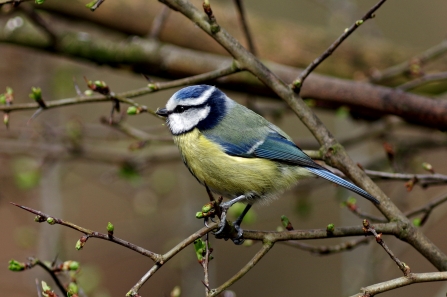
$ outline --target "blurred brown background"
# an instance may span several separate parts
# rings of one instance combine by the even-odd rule
[[[90,229],[104,232],[108,221],[115,225],[115,235],[155,252],[164,252],[201,227],[203,222],[193,216],[208,199],[204,188],[198,184],[178,158],[175,147],[169,143],[154,143],[141,150],[131,151],[127,148],[136,141],[99,122],[99,118],[110,114],[110,104],[89,104],[47,110],[28,123],[33,112],[16,112],[11,115],[10,130],[0,126],[0,231],[2,235],[0,261],[0,294],[6,296],[36,296],[34,279],[45,280],[52,285],[51,278],[38,268],[18,273],[7,271],[7,262],[13,258],[21,262],[31,255],[43,260],[51,260],[57,255],[59,259],[80,261],[82,269],[78,282],[90,297],[123,296],[152,265],[150,260],[124,248],[101,240],[90,239],[82,251],[76,251],[74,247],[81,234],[67,228],[34,223],[34,216],[10,205],[10,201],[31,207]],[[231,289],[238,296],[321,296],[354,294],[361,287],[401,276],[401,272],[378,245],[371,243],[352,251],[330,256],[313,256],[306,252],[279,244],[251,271]],[[8,86],[14,88],[16,102],[29,102],[28,95],[32,86],[41,86],[45,100],[74,97],[73,76],[84,90],[83,77],[104,80],[116,92],[143,87],[148,82],[140,75],[6,44],[0,44],[0,92]],[[277,61],[297,60],[295,65],[305,65],[314,58],[354,21],[364,14],[376,1],[332,0],[269,1],[249,0],[245,2],[250,21],[257,23],[260,19],[266,25],[286,24],[327,43],[309,44],[284,31],[284,52],[276,49]],[[402,0],[387,2],[376,14],[376,18],[364,24],[341,48],[349,49],[349,43],[362,43],[365,49],[378,43],[384,47],[402,49],[404,60],[440,42],[445,38],[447,25],[447,2],[442,0]],[[275,230],[280,224],[280,215],[287,215],[297,229],[324,228],[329,222],[338,226],[360,224],[361,220],[339,205],[350,193],[323,181],[305,181],[268,206],[254,208],[254,221],[244,227],[250,229]],[[168,296],[175,285],[181,287],[183,296],[200,296],[205,291],[202,284],[203,272],[195,257],[193,248],[189,247],[168,263],[148,281],[140,292],[142,296]],[[216,287],[230,277],[255,254],[260,245],[245,247],[212,238],[214,259],[211,263],[211,285]],[[380,186],[403,210],[411,209],[446,191],[445,185],[424,190],[418,187],[408,194],[402,182],[380,182]],[[356,121],[329,111],[316,111],[323,121],[337,137],[344,138],[365,133],[370,127],[368,123]],[[439,173],[447,173],[446,148],[421,151],[402,163],[406,172],[423,172],[420,163],[431,162]],[[406,244],[391,237],[384,238],[399,258],[410,266],[413,272],[434,271],[434,267]],[[350,154],[357,162],[371,167],[386,157],[380,141],[370,140],[350,147]],[[445,205],[436,209],[423,230],[443,251],[447,251],[444,227],[447,222]],[[384,296],[445,296],[447,287],[443,282],[414,285],[384,294]],[[313,144],[312,137],[291,113],[279,119],[269,117],[300,143]],[[167,129],[156,119],[145,114],[126,119],[128,123],[150,133],[168,135]],[[144,1],[106,1],[103,6],[123,6],[122,17],[127,20],[131,12],[137,10],[144,16],[149,7]],[[175,90],[168,90],[135,99],[150,108],[162,107]],[[67,153],[65,148],[70,146],[70,134],[81,130],[79,141],[91,157],[77,157]],[[215,16],[235,15],[232,1],[216,1]],[[287,49],[288,42],[302,43],[308,58],[292,57]],[[159,151],[169,153],[173,160],[166,162],[144,162],[145,158]],[[124,160],[131,160],[144,165],[136,175],[123,172]],[[401,138],[432,134],[437,136],[440,132],[418,128],[407,133],[403,128]],[[343,56],[335,54],[324,63],[322,71],[332,74],[331,66]],[[150,27],[152,19],[134,17],[135,26]],[[311,242],[316,245],[328,245],[345,241],[336,239]],[[150,16],[154,15],[163,5],[155,2],[150,4]],[[371,204],[359,200],[361,209],[375,213]],[[245,95],[227,91],[233,99],[245,102]],[[254,40],[262,39],[265,33],[253,27]],[[373,63],[359,66],[363,70],[380,66]],[[269,55],[270,49],[258,48],[261,54]],[[161,39],[168,38],[170,32],[162,31]],[[184,18],[179,13],[172,13],[171,18]],[[383,60],[380,67],[392,66]],[[73,1],[83,9],[84,2]],[[205,34],[197,29],[193,34]]]

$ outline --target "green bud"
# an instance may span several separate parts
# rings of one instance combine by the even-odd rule
[[[284,215],[281,216],[281,221],[284,227],[287,227],[288,226],[290,222],[288,218]]]
[[[328,224],[327,227],[327,229],[326,229],[328,233],[333,233],[335,229],[335,225],[331,223],[332,224]]]
[[[70,261],[65,261],[62,265],[62,270],[69,270],[74,271],[78,270],[79,266],[79,262],[75,261],[68,260]]]
[[[151,83],[149,85],[148,83],[148,88],[152,91],[156,91],[158,89],[156,85]]]
[[[301,80],[295,80],[293,83],[293,88],[300,88],[302,84]]]
[[[4,93],[0,94],[0,104],[6,104],[6,97]]]
[[[26,266],[25,263],[19,262],[13,259],[9,261],[8,269],[11,271],[21,271],[25,270]]]
[[[140,110],[135,106],[130,106],[129,108],[128,106],[127,113],[129,115],[135,115],[140,113]]]
[[[419,227],[421,226],[421,219],[419,218],[414,218],[412,222],[414,226]]]
[[[6,94],[9,95],[13,95],[13,89],[9,87],[6,87]]]
[[[355,24],[358,26],[362,25],[364,21],[362,20],[357,20]]]
[[[110,222],[108,222],[107,227],[107,231],[109,232],[113,232],[114,230],[114,225]]]
[[[73,282],[70,282],[67,289],[67,296],[69,297],[73,296],[73,295],[78,293],[79,289],[77,284]]]
[[[56,222],[54,218],[50,217],[47,218],[47,223],[51,224],[49,225],[54,225]]]
[[[30,98],[36,101],[40,101],[42,100],[42,96],[41,89],[39,88],[32,87],[32,93],[30,94],[29,95]]]
[[[43,4],[45,0],[35,0],[35,3],[41,5],[39,4]]]
[[[212,203],[209,203],[205,205],[202,207],[202,212],[206,213],[210,211],[210,210],[214,208],[213,207]]]
[[[98,81],[94,81],[93,84],[97,87],[102,88],[106,88],[107,86],[107,84],[103,81],[102,81],[96,80]]]
[[[196,218],[200,219],[205,217],[204,213],[202,212],[197,212],[196,214]]]
[[[81,250],[83,248],[84,244],[85,243],[80,240],[78,240],[75,246],[75,247],[77,250]]]

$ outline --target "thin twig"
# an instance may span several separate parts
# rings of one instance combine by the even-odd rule
[[[397,87],[396,89],[404,91],[412,90],[413,89],[421,86],[425,84],[438,81],[447,80],[447,72],[440,72],[442,73],[427,74],[423,76],[403,84]]]
[[[160,34],[165,24],[171,10],[167,6],[163,6],[161,10],[154,19],[152,23],[150,32],[148,37],[154,39],[159,39]]]
[[[343,41],[348,37],[361,25],[366,21],[374,17],[374,13],[377,9],[381,7],[386,0],[381,0],[375,5],[359,20],[358,20],[350,27],[335,41],[331,45],[326,51],[312,62],[294,81],[291,87],[298,95],[304,82],[304,81],[311,72],[328,57],[332,54]]]
[[[209,297],[213,297],[218,295],[233,284],[238,280],[241,278],[255,266],[270,250],[273,247],[274,243],[269,241],[265,241],[262,247],[248,263],[244,265],[244,267],[226,282],[217,288],[213,289],[212,288],[207,296]]]
[[[381,245],[383,249],[387,252],[390,257],[396,264],[402,272],[403,272],[404,276],[408,276],[411,272],[410,267],[398,259],[388,247],[385,243],[382,238],[382,233],[378,234],[372,225],[365,219],[364,221],[363,219],[363,224],[365,232],[369,232],[369,233],[373,234],[376,239],[376,242]]]
[[[431,61],[447,53],[447,40],[446,40],[420,54],[400,64],[391,67],[384,70],[380,72],[374,73],[371,77],[369,81],[373,83],[378,83],[382,82],[387,81],[404,73],[410,70],[410,68],[414,63],[414,61],[418,61],[419,65],[423,65],[430,61]]]
[[[386,218],[375,216],[372,215],[364,212],[360,209],[356,203],[351,203],[348,198],[348,200],[346,203],[347,208],[353,213],[359,217],[363,219],[367,219],[371,221],[377,223],[375,222],[385,223],[389,221]]]
[[[19,6],[18,9],[22,11],[29,19],[46,33],[49,37],[51,41],[50,46],[52,48],[53,48],[57,46],[58,38],[56,34],[55,34],[53,30],[46,22],[35,10],[33,7],[24,5],[25,6]]]
[[[360,293],[355,294],[349,297],[370,296],[374,296],[380,293],[383,293],[394,289],[399,288],[413,284],[426,282],[445,281],[447,280],[447,272],[433,272],[429,273],[411,273],[407,276],[389,280],[388,281],[376,284],[366,287],[362,288]]]
[[[406,181],[414,179],[423,184],[424,186],[432,184],[443,184],[447,183],[447,175],[439,174],[416,174],[396,173],[392,173],[377,171],[369,170],[365,169],[364,171],[368,176],[378,178],[385,179],[404,180]]]
[[[216,223],[210,223],[207,228],[206,226],[197,231],[193,234],[179,243],[174,247],[166,253],[162,255],[160,261],[155,264],[132,288],[129,292],[127,296],[138,296],[138,291],[147,280],[164,264],[171,259],[182,250],[187,246],[193,243],[197,239],[204,236],[204,235],[217,228],[218,224]]]
[[[122,121],[114,121],[110,122],[106,117],[101,117],[100,120],[101,123],[113,128],[132,138],[141,141],[143,141],[150,142],[148,141],[167,142],[172,143],[172,137],[170,136],[152,135],[134,127]]]
[[[361,238],[349,241],[344,242],[336,245],[328,246],[317,246],[317,247],[307,244],[296,241],[287,241],[283,242],[283,244],[303,250],[315,255],[330,255],[342,252],[349,251],[363,244],[368,244],[372,237],[364,237],[366,238]]]
[[[420,222],[420,226],[421,226],[427,221],[429,213],[430,215],[432,211],[435,207],[436,207],[447,201],[447,194],[443,193],[445,194],[441,195],[437,198],[436,198],[425,205],[421,207],[417,208],[406,213],[407,218],[408,217],[412,217],[421,213],[425,214],[424,215]]]
[[[43,268],[52,278],[56,284],[57,286],[61,291],[63,295],[63,296],[67,296],[67,291],[63,284],[62,284],[60,280],[52,269],[38,259],[32,258],[36,261],[36,265],[37,265]]]
[[[235,3],[238,11],[239,17],[242,27],[248,46],[249,51],[254,55],[257,56],[257,52],[253,39],[252,35],[249,28],[244,7],[242,1],[244,0],[234,0]]]
[[[208,232],[205,236],[205,255],[203,259],[202,260],[202,265],[204,272],[204,278],[203,282],[205,286],[205,295],[208,295],[210,290],[209,277],[209,267],[210,253],[209,240],[209,236]]]
[[[25,206],[22,206],[12,202],[9,203],[34,214],[37,215],[36,221],[41,222],[47,221],[51,224],[57,224],[65,226],[73,229],[85,234],[86,241],[89,237],[97,238],[113,242],[130,249],[141,254],[150,258],[155,262],[161,261],[160,260],[161,255],[152,252],[136,245],[127,241],[121,239],[114,236],[110,237],[106,234],[90,230],[76,225],[70,222],[62,220],[44,213]]]
[[[89,96],[84,96],[62,99],[50,101],[46,101],[47,109],[64,106],[98,102],[108,102],[117,99],[122,102],[134,106],[144,108],[153,115],[155,112],[151,110],[149,111],[146,106],[142,106],[129,99],[162,90],[211,80],[224,76],[238,72],[240,70],[236,63],[232,63],[231,65],[226,67],[205,73],[185,78],[167,82],[150,83],[147,87],[115,94],[112,96],[97,95]],[[40,108],[37,102],[30,103],[25,103],[10,105],[0,105],[0,111],[10,112],[14,111],[29,110]]]
[[[346,226],[344,227],[335,227],[333,231],[329,234],[326,228],[318,229],[301,230],[283,231],[280,232],[268,231],[244,230],[244,238],[253,240],[262,241],[268,239],[274,242],[294,240],[300,240],[319,239],[343,237],[358,236],[366,236],[362,226]],[[389,222],[387,223],[379,223],[374,226],[378,232],[389,235],[399,235],[401,231],[401,226],[396,222]]]

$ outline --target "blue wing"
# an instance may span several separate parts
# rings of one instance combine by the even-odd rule
[[[367,192],[353,184],[339,177],[315,162],[291,141],[274,130],[270,130],[268,134],[261,140],[257,139],[252,141],[244,141],[236,143],[230,143],[221,139],[223,138],[212,137],[214,141],[218,142],[224,149],[227,154],[235,156],[251,158],[263,158],[289,164],[294,164],[305,168],[314,174],[333,182],[358,194],[377,204],[380,202]]]

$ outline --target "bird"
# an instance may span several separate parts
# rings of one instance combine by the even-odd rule
[[[245,215],[254,203],[269,201],[297,183],[300,179],[318,176],[350,190],[378,205],[378,200],[366,191],[336,175],[313,160],[298,147],[284,131],[260,115],[231,99],[215,86],[202,84],[185,87],[174,93],[166,103],[166,107],[157,109],[156,114],[166,119],[166,123],[180,152],[183,162],[198,182],[214,193],[230,199],[220,204],[222,212],[216,236],[223,236],[226,222],[226,213],[231,206],[238,202],[246,203],[246,207],[233,224],[237,232],[237,237],[232,239],[235,244],[243,243],[243,231],[240,226]]]

